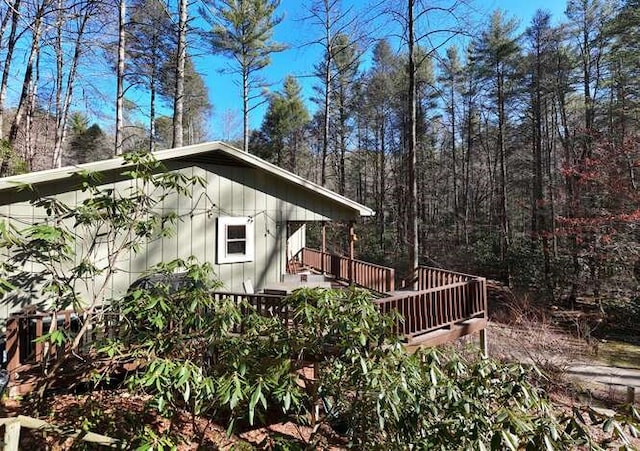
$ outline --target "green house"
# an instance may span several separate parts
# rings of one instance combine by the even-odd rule
[[[242,292],[248,284],[257,288],[282,281],[288,260],[305,246],[306,233],[305,224],[318,221],[352,221],[375,214],[371,209],[254,156],[220,142],[211,142],[187,147],[158,151],[153,155],[170,171],[177,171],[206,180],[205,186],[195,186],[190,196],[170,195],[163,202],[161,214],[174,211],[181,217],[174,235],[160,239],[150,240],[141,251],[120,257],[116,263],[119,272],[110,280],[105,299],[126,292],[130,284],[152,266],[163,261],[194,256],[201,262],[211,262],[226,291]],[[127,168],[124,158],[114,159],[8,177],[0,179],[0,219],[18,228],[47,220],[45,211],[32,205],[32,199],[43,196],[54,196],[72,205],[82,202],[84,193],[79,189],[78,171],[89,171],[99,174],[105,186],[116,191],[125,189],[131,185],[131,179],[123,174]],[[19,290],[4,297],[0,306],[0,321],[4,320],[12,313],[32,303],[45,310],[47,305],[38,305],[37,295]],[[86,283],[87,296],[103,282],[98,277]],[[5,249],[0,251],[0,261],[7,260]],[[26,183],[32,189],[23,189]]]

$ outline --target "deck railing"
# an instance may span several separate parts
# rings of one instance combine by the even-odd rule
[[[486,294],[486,283],[484,278],[472,278],[464,281],[459,281],[442,286],[415,291],[398,292],[393,295],[374,301],[382,313],[398,312],[401,318],[396,324],[396,333],[410,338],[440,329],[446,328],[473,318],[486,318],[487,311]]]
[[[433,331],[446,328],[473,318],[482,318],[486,320],[487,312],[486,282],[484,278],[432,268],[421,267],[418,271],[419,291],[399,291],[374,301],[382,313],[398,312],[400,319],[396,324],[396,333],[409,339]],[[7,368],[12,384],[17,373],[31,370],[59,356],[63,349],[39,339],[52,330],[59,329],[71,336],[82,328],[83,317],[70,309],[53,313],[21,313],[13,315],[7,320],[6,333]],[[331,273],[340,279],[349,280],[345,274],[353,274],[354,283],[381,292],[388,292],[393,290],[393,269],[336,256],[305,248],[302,252],[303,262],[308,266]],[[279,318],[288,326],[293,325],[293,314],[289,305],[282,301],[284,295],[214,292],[214,299],[229,298],[238,305],[246,302],[262,315]],[[94,324],[83,337],[78,352],[83,353],[97,340],[103,337],[116,335],[121,318],[116,312],[104,312],[94,318]],[[232,332],[242,333],[240,324]]]
[[[245,302],[252,306],[258,314],[269,317],[276,317],[281,319],[285,325],[289,325],[291,320],[293,319],[293,315],[287,303],[283,302],[285,295],[267,294],[246,294],[226,292],[215,292],[212,293],[215,300],[230,299],[237,305],[241,306],[242,303]],[[235,333],[242,333],[241,325],[236,325],[232,331]],[[245,310],[241,308],[241,312],[244,314]]]
[[[55,312],[25,312],[12,315],[6,321],[6,340],[7,368],[10,378],[14,378],[17,372],[29,371],[47,361],[55,360],[65,349],[40,338],[55,330],[62,330],[66,336],[72,338],[81,329],[84,319],[82,313],[78,314],[73,310],[63,310]],[[120,316],[112,312],[102,312],[98,314],[93,313],[94,323],[82,336],[78,349],[82,352],[96,340],[116,335]],[[96,323],[95,318],[100,318]]]
[[[381,293],[385,293],[394,290],[395,278],[395,272],[393,268],[386,267],[370,263],[309,248],[303,248],[301,252],[302,263],[307,266],[319,271],[325,272],[335,276],[337,280],[345,281]]]
[[[61,355],[64,349],[40,339],[52,330],[62,330],[68,336],[72,337],[80,330],[83,320],[82,314],[71,310],[63,310],[56,313],[50,312],[27,312],[15,314],[8,318],[6,325],[6,337],[7,369],[11,381],[15,380],[16,373],[32,371],[46,362],[51,362]],[[288,325],[292,316],[288,307],[282,300],[284,296],[280,295],[260,294],[247,294],[215,292],[212,294],[214,299],[230,298],[238,306],[244,301],[254,307],[258,313],[267,316],[280,318]],[[99,315],[94,314],[92,327],[88,329],[81,339],[79,350],[79,354],[85,352],[93,343],[106,337],[113,337],[117,335],[120,321],[120,314],[113,312],[103,312]],[[241,326],[235,325],[233,333],[242,333]],[[50,326],[55,317],[55,325]]]
[[[409,338],[437,330],[444,329],[474,318],[487,318],[486,280],[480,277],[431,267],[418,267],[415,272],[417,290],[391,293],[394,289],[394,270],[389,268],[343,257],[312,249],[304,248],[301,252],[303,265],[334,275],[338,280],[345,280],[381,293],[388,295],[375,301],[382,313],[398,312],[401,319],[396,325],[396,332]]]
[[[437,268],[420,266],[416,269],[415,273],[417,278],[418,286],[418,290],[424,290],[432,288],[440,287],[451,284],[461,282],[477,279],[479,277],[462,273]]]

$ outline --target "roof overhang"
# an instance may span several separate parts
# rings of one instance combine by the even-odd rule
[[[341,206],[355,211],[360,216],[372,216],[376,213],[371,209],[348,198],[281,168],[254,155],[240,150],[222,142],[211,142],[154,152],[154,156],[158,161],[165,162],[176,160],[199,160],[203,158],[214,163],[229,164],[230,160],[241,166],[251,167],[287,181],[316,194]],[[98,172],[110,172],[131,167],[121,156],[112,159],[12,176],[0,179],[0,193],[20,189],[24,189],[25,185],[36,187],[41,184],[59,182],[72,178],[81,171]]]

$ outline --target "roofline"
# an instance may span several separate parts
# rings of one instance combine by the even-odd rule
[[[167,161],[209,152],[215,150],[219,150],[236,159],[256,168],[289,181],[321,195],[348,208],[358,211],[360,216],[374,216],[375,212],[372,209],[279,167],[256,156],[219,141],[204,143],[153,152],[154,157],[159,161]],[[111,159],[58,168],[0,178],[0,192],[15,189],[23,184],[32,185],[66,179],[81,171],[104,172],[128,167],[123,157],[119,156]]]

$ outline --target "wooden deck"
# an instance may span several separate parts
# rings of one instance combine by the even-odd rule
[[[395,284],[395,273],[394,269],[346,257],[328,253],[308,248],[304,248],[296,257],[303,266],[316,270],[320,272],[329,274],[337,280],[352,283],[378,293],[386,293],[394,290]]]
[[[396,325],[396,330],[408,346],[433,346],[445,343],[475,332],[482,332],[481,342],[485,340],[484,331],[487,325],[487,309],[486,278],[430,267],[419,267],[414,272],[416,279],[416,290],[393,290],[396,285],[394,269],[357,260],[351,260],[347,257],[334,255],[305,247],[296,258],[302,266],[329,274],[337,279],[368,289],[381,295],[375,302],[383,313],[398,311],[402,319]]]
[[[484,333],[487,323],[487,307],[486,284],[485,278],[433,268],[422,267],[417,269],[417,290],[395,290],[394,269],[316,251],[311,249],[304,249],[298,257],[298,268],[310,269],[327,274],[334,288],[352,284],[364,287],[376,293],[377,297],[374,301],[382,313],[399,312],[399,319],[395,325],[395,331],[408,347],[439,345],[476,332],[480,332],[482,347],[486,344]],[[11,316],[7,321],[6,347],[8,364],[10,395],[14,396],[30,391],[33,381],[33,374],[56,358],[60,350],[37,339],[52,329],[62,329],[71,336],[81,327],[83,317],[70,310],[58,312],[55,317],[52,313],[25,312]],[[255,294],[214,292],[215,299],[229,298],[238,304],[245,300],[263,315],[277,317],[291,325],[292,313],[280,294]],[[115,333],[120,319],[115,313],[107,313],[101,317],[101,321],[84,336],[80,348],[80,353],[87,349],[96,338]],[[232,331],[241,334],[241,329]]]

